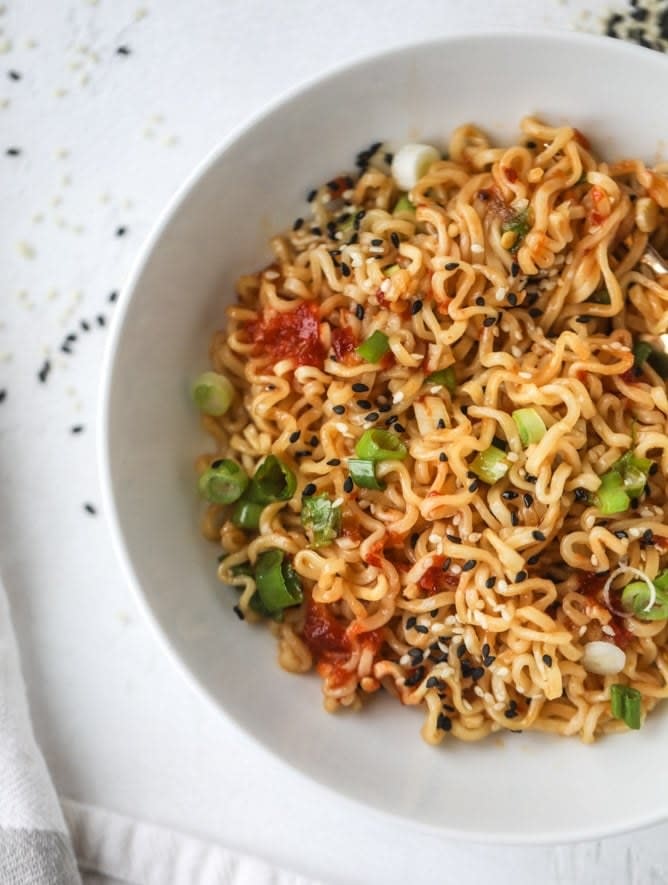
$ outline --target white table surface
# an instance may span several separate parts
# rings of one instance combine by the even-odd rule
[[[113,293],[118,290],[144,237],[174,189],[197,162],[238,123],[280,92],[345,60],[413,39],[495,26],[595,28],[605,5],[580,3],[429,0],[285,0],[281,3],[233,0],[11,0],[0,7],[0,391],[7,391],[0,405],[0,570],[7,586],[20,645],[36,733],[61,795],[202,836],[327,882],[364,883],[586,883],[668,883],[668,825],[594,844],[522,848],[460,844],[425,834],[339,798],[297,775],[253,744],[195,694],[164,653],[141,618],[112,553],[104,513],[100,512],[95,442],[99,375]],[[37,378],[46,358],[52,366],[44,384]],[[67,354],[60,347],[69,332],[77,335]],[[610,801],[615,801],[614,781],[621,773],[612,771]]]

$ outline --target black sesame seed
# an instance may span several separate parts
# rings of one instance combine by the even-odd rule
[[[393,153],[391,152],[385,152],[384,155],[384,160],[387,165],[391,165],[393,161],[394,157]]]
[[[476,491],[478,491],[477,490],[479,486],[479,482],[477,479],[472,481],[468,487],[468,492],[472,493]]]
[[[352,272],[350,268],[347,264],[343,263],[342,263],[340,268],[342,273],[344,277],[350,277]]]
[[[349,493],[353,492],[353,480],[349,475],[343,483],[343,488],[344,492]]]
[[[466,572],[471,570],[476,567],[477,561],[473,559],[469,559],[462,566],[462,572]]]
[[[471,677],[474,668],[471,663],[467,660],[462,660],[461,665],[461,673],[462,677],[466,679]]]
[[[440,418],[437,423],[437,429],[445,429],[446,425],[444,418]]]
[[[10,70],[8,73],[9,78],[14,81],[18,81],[21,79],[22,75],[18,72],[15,70]]]
[[[364,420],[367,422],[371,422],[371,423],[375,422],[379,419],[380,415],[377,411],[372,411],[366,415]]]
[[[575,318],[575,322],[582,324],[585,324],[589,322],[595,318],[592,316],[584,315],[580,315]]]
[[[393,429],[399,434],[406,432],[404,426],[397,422],[393,425]]]
[[[444,714],[440,713],[437,719],[437,728],[445,732],[449,732],[452,727],[452,723],[450,718]]]
[[[333,458],[329,460],[325,463],[329,466],[339,466],[341,462],[339,458]]]
[[[442,462],[446,462],[447,460],[447,455],[443,452],[442,451],[439,455],[439,461]]]
[[[369,400],[365,399],[360,399],[356,401],[356,405],[362,410],[371,409],[372,404]]]
[[[483,662],[484,666],[489,668],[494,662],[496,660],[496,656],[491,655],[487,655],[483,660]]]
[[[299,217],[295,219],[295,220],[292,227],[293,231],[297,231],[298,230],[302,227],[304,223],[304,219],[301,217]]]
[[[377,408],[379,412],[384,413],[390,411],[392,406],[391,403],[380,403]]]
[[[127,231],[127,229],[125,226],[121,226],[116,229],[115,234],[117,237],[121,237],[125,235]]]
[[[437,688],[443,686],[443,681],[435,676],[430,676],[427,680],[426,684],[426,688]]]
[[[0,389],[0,403],[4,402],[7,398],[7,390],[5,389]]]
[[[381,238],[373,238],[370,243],[370,245],[376,247],[383,246],[385,241]]]
[[[45,383],[49,374],[51,370],[51,364],[49,360],[46,359],[38,373],[38,378],[41,383]]]
[[[407,619],[406,623],[406,627],[407,629],[411,629],[416,625],[417,621],[417,620],[415,616],[411,616]]]
[[[526,492],[523,496],[523,502],[526,508],[530,508],[533,504],[534,503],[532,495]]]
[[[456,653],[458,658],[461,659],[462,657],[466,652],[466,647],[463,642],[459,645],[458,645]]]
[[[485,672],[483,667],[475,667],[471,669],[470,674],[473,680],[478,680],[483,677]]]
[[[532,566],[538,563],[540,556],[539,554],[534,554],[527,559],[527,564]]]
[[[415,631],[423,635],[428,633],[429,631],[428,627],[424,625],[420,624],[416,624],[415,628]]]
[[[315,198],[317,195],[317,190],[315,189],[311,189],[308,193],[306,198],[308,202],[312,202]]]
[[[72,354],[72,351],[69,344],[67,343],[63,343],[60,348],[61,352],[68,354]]]
[[[394,424],[398,421],[398,416],[396,415],[392,415],[385,420],[385,425],[390,426]]]
[[[309,449],[305,450],[299,450],[295,452],[295,458],[300,459],[298,458],[308,457],[312,455],[312,451]]]
[[[534,291],[528,293],[525,302],[527,307],[531,307],[536,304],[539,298],[539,293]]]
[[[530,140],[526,142],[526,147],[531,150],[536,148],[536,144],[535,142]]]
[[[363,306],[359,304],[357,304],[354,311],[356,318],[361,321],[364,319],[365,314],[365,310]]]
[[[517,710],[515,708],[511,708],[507,710],[506,710],[504,716],[505,714],[505,718],[510,719],[516,718],[519,715]]]
[[[540,308],[532,307],[529,311],[529,315],[534,319],[539,317],[542,316],[543,312]]]
[[[309,445],[313,448],[317,447],[319,441],[317,436],[314,435],[309,439],[308,444]]]
[[[520,268],[519,264],[516,262],[512,262],[510,272],[512,277],[516,277],[519,274]]]
[[[485,586],[487,589],[491,589],[495,586],[496,582],[496,577],[494,576],[490,576],[485,582]]]
[[[300,430],[296,430],[290,434],[289,439],[290,443],[294,443],[298,441],[300,437],[301,433],[301,431]]]
[[[614,532],[615,536],[620,539],[627,539],[628,535],[626,531],[622,530],[618,530]]]
[[[585,488],[581,487],[577,487],[574,492],[576,502],[577,501],[587,501],[589,496],[588,492]]]
[[[394,247],[398,249],[400,245],[400,240],[399,236],[397,232],[392,232],[390,236],[391,241]]]
[[[95,507],[91,504],[89,503],[85,503],[84,505],[84,509],[88,514],[92,515],[96,515],[97,511]]]
[[[105,326],[106,321],[104,315],[101,314],[96,317],[97,324],[101,327]]]
[[[515,491],[509,489],[504,491],[501,495],[502,498],[506,500],[513,500],[517,498],[519,494]]]
[[[90,331],[90,326],[88,322],[85,320],[81,320],[80,325],[81,329],[86,332]]]
[[[424,677],[425,673],[425,668],[421,666],[415,669],[411,675],[404,680],[404,684],[408,687],[412,687],[420,683]]]
[[[522,570],[516,574],[515,579],[515,583],[519,583],[523,582],[528,578],[528,574],[526,570]]]
[[[542,531],[538,530],[534,530],[532,533],[533,538],[538,541],[543,541],[547,540],[545,535]]]
[[[485,305],[485,301],[484,297],[480,296],[477,296],[475,300],[475,304],[478,306],[483,306]]]
[[[457,536],[450,534],[446,534],[446,538],[452,543],[457,544],[461,544],[461,540],[462,539]]]
[[[116,48],[116,54],[123,56],[130,56],[131,52],[130,48],[126,45],[122,45]]]
[[[116,302],[118,295],[119,294],[117,290],[113,290],[115,291],[110,292],[108,296],[108,300],[111,304],[112,303]]]
[[[451,271],[456,269],[460,266],[458,262],[449,262],[445,264],[445,269]]]
[[[511,514],[511,523],[513,527],[517,527],[519,524],[519,517],[517,513],[518,512],[513,511]]]
[[[10,147],[5,152],[7,156],[19,156],[21,152],[20,148],[14,147]]]
[[[424,653],[422,649],[418,648],[410,648],[407,653],[411,660],[411,663],[415,666],[421,663],[424,657]]]
[[[314,226],[310,228],[310,232],[315,236],[321,236],[322,232],[321,228],[318,226]]]
[[[547,667],[551,667],[553,663],[553,661],[552,657],[548,654],[544,654],[542,657],[543,662],[544,662]]]
[[[314,495],[316,491],[316,485],[313,483],[308,483],[304,488],[302,493],[302,497],[310,497]]]
[[[412,303],[410,313],[411,311],[411,315],[415,315],[421,310],[423,306],[423,302],[418,299]]]
[[[245,620],[245,618],[244,614],[238,604],[233,607],[234,614],[235,613],[240,620]]]
[[[341,415],[345,413],[345,406],[341,405],[334,405],[332,411],[336,414]]]
[[[444,663],[448,662],[448,655],[447,651],[441,650],[437,644],[433,644],[430,648],[431,648],[429,659],[435,663]]]
[[[481,650],[483,658],[488,656],[490,652],[490,647],[488,643],[484,643]]]
[[[508,303],[513,307],[517,305],[517,295],[514,293],[510,293],[507,297]]]
[[[654,463],[652,463],[648,471],[650,476],[654,475],[658,472],[659,468],[658,464]]]
[[[493,326],[496,322],[497,318],[496,316],[487,316],[483,321],[483,326],[485,327],[489,327]]]

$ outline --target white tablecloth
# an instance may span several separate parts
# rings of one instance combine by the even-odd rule
[[[456,844],[391,821],[339,798],[300,777],[251,743],[191,692],[140,618],[111,551],[104,516],[99,510],[95,431],[99,368],[114,297],[147,231],[172,192],[197,161],[233,127],[278,93],[344,60],[416,38],[497,26],[597,28],[605,4],[573,2],[430,0],[292,0],[272,3],[249,0],[10,0],[0,6],[0,268],[0,481],[3,515],[0,525],[0,569],[9,593],[36,732],[60,795],[210,840],[331,883],[492,882],[496,885],[656,883],[668,882],[668,826],[598,843],[559,847],[517,848]]]

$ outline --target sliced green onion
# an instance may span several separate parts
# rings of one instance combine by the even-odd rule
[[[633,365],[637,368],[641,367],[653,352],[653,348],[648,342],[640,340],[635,343],[633,349],[634,361]]]
[[[239,528],[246,530],[257,530],[259,526],[260,517],[264,508],[262,504],[242,498],[236,504],[232,514],[231,520],[233,524]]]
[[[376,363],[380,361],[389,350],[389,340],[387,335],[376,329],[368,339],[356,348],[358,354],[367,362]]]
[[[301,521],[303,526],[309,533],[311,540],[311,546],[316,547],[324,546],[331,543],[339,535],[341,524],[341,509],[339,505],[335,505],[325,493],[302,499]]]
[[[638,730],[641,726],[641,694],[637,689],[620,684],[613,684],[610,689],[611,711],[613,717],[617,719],[622,719],[629,728]]]
[[[509,466],[505,459],[506,453],[495,446],[491,446],[478,454],[470,466],[471,471],[480,479],[484,482],[491,485],[498,481],[507,473]]]
[[[282,462],[272,454],[269,454],[259,466],[252,478],[246,495],[247,499],[256,503],[263,504],[288,500],[293,496],[296,489],[297,481],[294,473]]]
[[[400,196],[395,205],[392,214],[396,216],[401,213],[407,213],[413,216],[415,215],[415,206],[409,199],[405,193]]]
[[[638,457],[631,451],[628,451],[612,465],[611,470],[620,474],[623,480],[624,488],[630,497],[636,497],[642,493],[647,482],[649,471],[652,465],[652,461],[646,458]]]
[[[238,500],[247,488],[249,481],[247,474],[236,461],[229,459],[222,459],[213,462],[210,468],[202,473],[198,482],[199,493],[208,501],[218,504],[229,504]]]
[[[400,269],[398,264],[394,263],[386,266],[382,269],[384,276],[390,277],[394,274]]]
[[[528,208],[516,213],[512,217],[502,224],[501,228],[502,232],[510,231],[515,233],[516,237],[514,242],[509,251],[516,252],[519,248],[524,238],[529,231],[531,227],[529,215],[529,210]]]
[[[653,599],[646,581],[638,581],[628,584],[622,592],[621,603],[624,609],[630,612],[640,620],[652,621],[668,619],[668,573],[664,572],[653,581],[655,593],[652,607],[647,609]]]
[[[234,395],[234,389],[228,378],[222,374],[211,371],[207,371],[199,375],[191,387],[192,398],[198,409],[208,415],[219,416],[228,411]]]
[[[372,460],[358,459],[348,459],[348,466],[350,474],[353,481],[357,486],[370,489],[383,490],[386,485],[377,479],[375,469],[376,462]]]
[[[296,573],[286,560],[283,551],[275,549],[265,551],[258,556],[255,569],[255,577],[258,594],[265,609],[272,614],[303,602],[303,592]]]
[[[540,442],[546,432],[546,427],[544,421],[536,410],[532,408],[524,408],[513,411],[512,417],[517,427],[522,442],[524,446]]]
[[[364,432],[355,447],[355,452],[359,459],[375,461],[394,460],[404,460],[408,454],[407,448],[397,435],[388,431],[377,429],[371,429]]]
[[[456,389],[456,377],[454,367],[450,366],[448,368],[434,372],[427,376],[425,380],[426,384],[440,385],[444,386],[452,393],[454,393]]]
[[[653,350],[646,361],[662,379],[668,379],[668,354],[664,353],[663,351]]]
[[[630,497],[624,489],[624,484],[621,475],[615,471],[611,471],[601,476],[601,484],[596,493],[596,503],[598,508],[603,515],[612,515],[626,511],[630,505]]]

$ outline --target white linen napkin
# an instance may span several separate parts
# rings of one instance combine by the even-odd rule
[[[34,739],[6,593],[0,581],[0,885],[82,885],[77,862],[87,885],[287,885],[319,885],[314,881],[279,869],[266,862],[232,852],[221,846],[65,799],[60,804],[41,753]]]

